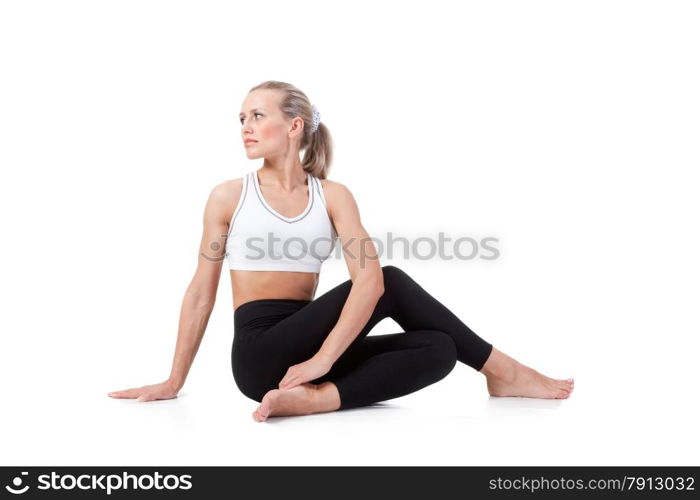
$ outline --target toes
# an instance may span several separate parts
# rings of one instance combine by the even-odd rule
[[[257,412],[263,420],[270,416],[271,411],[274,407],[274,401],[276,392],[272,390],[265,395],[264,395],[258,408]]]
[[[268,416],[270,412],[270,407],[269,398],[263,397],[261,403],[258,407],[253,414],[253,416],[258,422],[265,420]]]
[[[560,400],[560,395],[566,395],[567,398],[572,389],[568,383],[562,381],[562,382],[550,385],[550,389],[554,395],[553,397]]]
[[[573,390],[574,386],[573,379],[568,379],[564,381],[563,382],[562,380],[560,384],[558,384],[558,388],[570,392]]]

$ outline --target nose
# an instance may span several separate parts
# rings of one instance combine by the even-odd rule
[[[248,137],[252,135],[253,135],[253,130],[251,126],[249,125],[243,125],[242,130],[242,135],[244,140]]]
[[[252,131],[251,122],[250,120],[249,120],[244,117],[241,122],[241,126],[244,132],[245,131]]]

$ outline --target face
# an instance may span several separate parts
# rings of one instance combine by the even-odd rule
[[[289,121],[278,108],[283,97],[283,91],[272,89],[259,89],[249,93],[243,102],[240,113],[241,134],[247,156],[250,159],[275,156],[283,153],[288,150],[293,140],[298,140],[301,136],[303,122],[300,117]],[[250,139],[256,142],[245,142]]]

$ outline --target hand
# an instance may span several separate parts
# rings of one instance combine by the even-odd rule
[[[108,393],[109,396],[115,398],[123,398],[132,399],[137,398],[137,402],[146,402],[155,400],[170,399],[176,398],[179,391],[178,391],[173,383],[169,381],[166,381],[161,383],[152,385],[147,385],[142,387]]]
[[[296,386],[316,379],[324,375],[329,372],[333,364],[330,359],[324,357],[319,355],[316,355],[308,360],[290,367],[279,384],[279,389],[290,389]]]

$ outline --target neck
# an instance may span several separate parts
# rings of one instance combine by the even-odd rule
[[[298,187],[306,185],[307,174],[303,169],[300,163],[291,165],[275,166],[266,162],[257,172],[258,177],[261,184],[272,186],[286,192],[290,192]]]

